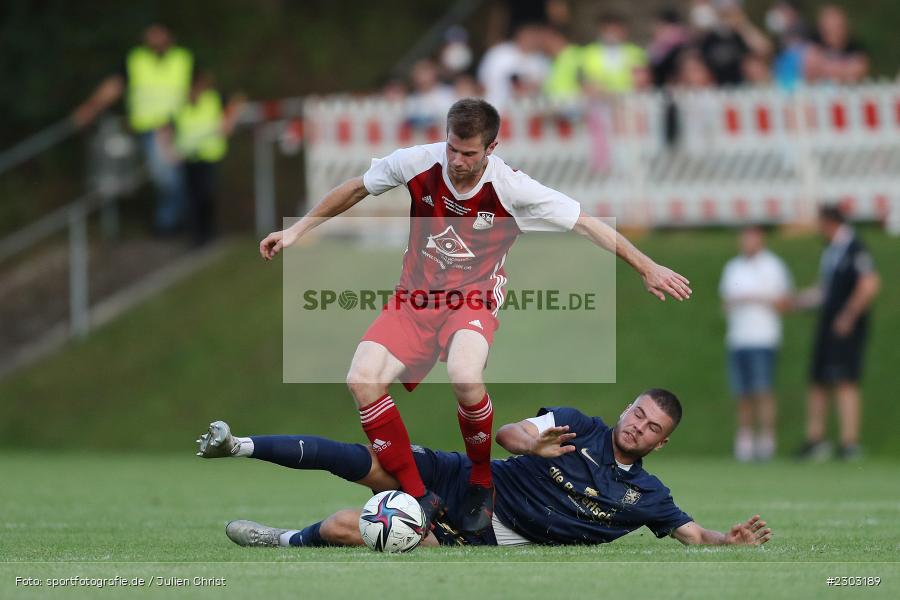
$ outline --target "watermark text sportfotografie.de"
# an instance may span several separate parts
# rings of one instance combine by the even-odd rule
[[[407,290],[399,288],[395,290],[377,290],[367,289],[357,290],[309,289],[302,292],[300,305],[303,310],[311,311],[322,310],[380,310],[384,307],[399,308],[406,304],[416,310],[453,310],[486,308],[493,311],[498,305],[501,310],[535,310],[540,311],[579,310],[588,311],[597,309],[597,294],[593,292],[568,292],[555,289],[513,289],[500,291],[475,289],[461,290]]]

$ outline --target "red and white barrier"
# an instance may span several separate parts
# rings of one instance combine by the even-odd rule
[[[898,223],[900,208],[900,84],[869,84],[852,87],[807,88],[791,94],[771,87],[675,93],[671,101],[677,106],[680,140],[672,147],[665,145],[665,96],[657,93],[625,95],[605,104],[555,104],[544,99],[523,99],[504,111],[497,154],[511,165],[581,201],[593,213],[616,217],[620,223],[654,226],[684,226],[741,223],[751,221],[779,223],[810,220],[819,202],[840,202],[854,218]],[[440,115],[431,123],[412,125],[403,102],[330,96],[256,106],[257,116],[285,119],[285,140],[305,147],[308,198],[314,201],[345,179],[365,172],[372,157],[383,156],[395,148],[445,139]],[[402,192],[396,199],[397,210],[406,209]]]

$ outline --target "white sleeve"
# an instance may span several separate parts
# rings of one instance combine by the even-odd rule
[[[719,286],[719,295],[724,300],[728,300],[731,294],[731,268],[732,264],[730,260],[723,270]]]
[[[555,418],[552,411],[540,416],[526,419],[529,422],[536,426],[538,430],[538,435],[540,435],[549,428],[555,427]]]
[[[778,296],[780,297],[790,294],[794,288],[793,280],[790,272],[785,263],[780,259],[778,259],[779,274],[780,276],[778,280],[779,284],[779,291]]]
[[[514,171],[504,164],[500,167],[509,171],[495,181],[495,188],[505,208],[515,219],[517,224],[522,231],[569,231],[573,229],[581,213],[580,203],[565,194],[541,184],[523,172]]]
[[[363,183],[369,193],[376,196],[406,183],[417,175],[433,165],[436,161],[431,148],[426,146],[415,146],[396,150],[384,158],[373,158],[370,167],[363,176]]]

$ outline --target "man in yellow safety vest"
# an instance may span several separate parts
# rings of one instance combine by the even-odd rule
[[[635,88],[635,76],[647,67],[647,57],[645,51],[640,47],[629,41],[629,34],[627,26],[623,18],[614,14],[606,14],[599,19],[599,35],[597,41],[584,47],[582,54],[582,70],[585,83],[591,91],[611,94],[627,92]]]
[[[163,156],[158,135],[160,129],[167,125],[186,100],[190,88],[194,60],[190,51],[175,45],[171,32],[164,25],[152,24],[143,33],[143,43],[129,52],[121,70],[103,80],[90,97],[74,111],[72,117],[77,126],[83,127],[93,122],[98,115],[125,95],[129,124],[141,141],[149,174],[159,193],[155,214],[155,225],[158,232],[165,234],[174,232],[183,222],[185,209],[184,186],[181,171]]]
[[[233,130],[240,113],[244,100],[242,95],[233,96],[226,106],[220,93],[215,89],[212,75],[206,72],[195,71],[187,101],[175,113],[172,120],[173,132],[168,132],[164,138],[172,160],[181,164],[188,197],[188,220],[192,241],[198,246],[206,243],[215,237],[215,191],[217,164],[225,157],[227,150],[227,138]]]

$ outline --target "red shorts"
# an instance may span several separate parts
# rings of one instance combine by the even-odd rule
[[[490,345],[493,340],[494,333],[499,327],[499,321],[486,306],[472,306],[465,304],[457,308],[442,307],[438,308],[429,307],[417,309],[408,301],[398,302],[395,295],[391,297],[381,313],[365,332],[361,341],[371,341],[380,344],[405,365],[406,369],[400,379],[407,391],[412,391],[427,375],[438,360],[446,362],[449,344],[456,331],[466,329],[480,333]]]

